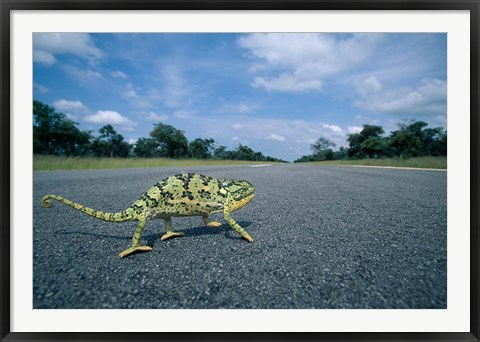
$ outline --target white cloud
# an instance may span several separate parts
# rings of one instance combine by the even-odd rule
[[[116,125],[121,127],[125,129],[132,129],[137,124],[126,117],[114,111],[107,110],[105,111],[97,111],[97,113],[93,115],[89,115],[84,118],[84,121],[91,123],[98,124],[110,124],[114,126]]]
[[[337,147],[348,146],[346,139],[347,128],[336,122],[325,122],[290,119],[269,118],[265,115],[248,116],[239,114],[219,117],[209,117],[195,116],[195,124],[189,132],[195,136],[203,134],[214,139],[220,145],[224,145],[231,150],[238,143],[246,144],[254,150],[271,156],[293,161],[303,155],[311,154],[310,145],[322,136],[335,143]],[[282,141],[289,143],[278,143]]]
[[[88,60],[92,63],[102,59],[106,56],[103,51],[96,47],[90,35],[86,33],[33,33],[33,58],[34,62],[50,65],[56,63],[55,55],[64,54],[72,54]]]
[[[50,90],[46,87],[40,84],[34,83],[33,86],[35,91],[36,91],[41,94],[44,94],[49,92]]]
[[[310,146],[320,137],[326,138],[335,143],[337,147],[343,146],[347,146],[346,135],[341,126],[334,123],[324,123],[312,121],[298,120],[277,119],[251,118],[246,124],[246,130],[250,133],[249,137],[252,141],[255,136],[260,150],[265,151],[269,148],[273,151],[279,149],[273,144],[280,140],[291,142],[287,145],[292,151],[283,150],[280,155],[275,155],[272,151],[271,155],[280,157],[287,160],[293,160],[303,155],[311,154],[311,150]],[[269,135],[270,139],[264,137]]]
[[[164,114],[158,114],[154,112],[150,111],[151,112],[141,113],[146,116],[144,117],[148,120],[155,121],[164,121],[168,119],[168,116]]]
[[[347,128],[347,133],[349,134],[353,134],[358,133],[363,130],[363,127],[357,126],[350,126],[348,127]]]
[[[236,123],[232,125],[232,128],[236,130],[240,130],[244,128],[245,126],[241,124],[237,123]]]
[[[264,138],[267,140],[281,141],[285,141],[286,139],[286,138],[280,135],[279,135],[272,133]]]
[[[66,111],[83,112],[87,110],[88,109],[82,102],[78,100],[70,101],[64,99],[60,99],[53,102],[53,107],[58,110],[62,111]]]
[[[378,79],[374,76],[372,75],[363,80],[360,85],[356,85],[359,92],[363,95],[368,95],[373,93],[377,93],[382,89],[382,85]]]
[[[62,68],[69,76],[79,82],[82,86],[90,88],[98,84],[98,82],[104,79],[101,73],[97,71],[90,69],[81,69],[75,66],[71,65],[64,65]]]
[[[134,88],[132,84],[130,83],[128,83],[125,90],[124,95],[125,97],[130,98],[138,99],[139,97]]]
[[[252,111],[255,107],[256,106],[244,103],[230,103],[226,104],[223,104],[216,109],[215,112],[218,113],[225,113],[229,114],[236,113],[247,113]]]
[[[181,70],[177,66],[173,65],[169,65],[163,67],[161,71],[162,77],[165,83],[161,97],[166,105],[173,108],[181,107],[191,103],[192,91],[191,87],[185,79],[183,78]]]
[[[430,121],[430,127],[442,127],[445,129],[447,129],[447,115],[440,115],[433,117]]]
[[[112,71],[111,76],[115,78],[126,79],[128,78],[128,75],[123,72],[119,70],[113,72]]]
[[[361,108],[374,112],[390,113],[402,115],[437,115],[446,114],[447,98],[447,85],[446,81],[435,79],[427,78],[421,80],[415,88],[400,88],[384,89],[385,87],[381,86],[381,91],[370,89],[360,88],[357,84],[357,88],[363,99],[356,100],[355,105]],[[364,81],[360,86],[366,82]]]
[[[193,116],[193,112],[186,110],[178,110],[173,113],[173,116],[180,119],[191,119]]]
[[[226,129],[218,131],[213,137],[220,142],[223,139],[232,139],[232,135],[236,141],[239,135],[239,129],[238,122],[242,122],[241,127],[242,134],[247,132],[249,141],[255,141],[258,143],[271,144],[278,141],[288,141],[293,143],[300,144],[305,151],[304,154],[308,153],[310,144],[314,142],[321,137],[327,138],[334,142],[339,146],[345,146],[345,140],[346,136],[345,131],[341,126],[332,123],[330,124],[302,120],[272,119],[259,117],[246,117],[239,116],[235,117],[218,119],[218,124],[214,121],[203,122],[199,121],[199,130],[205,125],[204,131],[209,131],[207,126],[219,126],[220,122]]]
[[[342,134],[342,135],[344,134],[343,129],[336,125],[325,124],[322,126],[331,130],[331,131],[337,134]]]
[[[324,84],[323,80],[368,61],[378,43],[381,39],[382,34],[364,34],[340,35],[321,33],[257,33],[242,36],[238,40],[239,46],[246,49],[256,58],[254,66],[250,68],[250,72],[257,73],[264,72],[270,76],[257,76],[251,86],[262,87],[269,91],[294,92],[321,91]]]
[[[251,83],[252,87],[257,88],[264,88],[270,92],[276,91],[283,92],[297,93],[315,90],[320,91],[322,88],[322,82],[316,79],[310,80],[304,80],[299,78],[294,75],[283,74],[278,77],[270,79],[265,79],[261,77],[256,77],[253,83]]]
[[[183,110],[178,110],[173,113],[172,115],[178,119],[190,119],[194,118],[193,112],[186,110],[181,109]]]
[[[135,87],[130,81],[121,91],[121,95],[129,102],[129,104],[137,108],[146,109],[151,109],[155,107],[154,103],[155,99],[148,95],[141,94],[143,89]]]
[[[376,118],[374,115],[370,116],[360,115],[356,115],[355,117],[355,121],[362,124],[377,125],[382,125],[382,123],[378,116]]]
[[[239,104],[236,109],[237,109],[237,112],[242,113],[248,112],[252,110],[253,109],[249,106],[245,104]]]
[[[41,64],[48,65],[48,66],[53,65],[56,61],[55,57],[51,54],[47,52],[38,50],[34,50],[33,53],[33,61]]]

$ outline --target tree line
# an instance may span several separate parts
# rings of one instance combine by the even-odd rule
[[[33,154],[69,156],[112,157],[119,157],[123,158],[134,157],[152,158],[160,157],[184,159],[188,158],[201,159],[241,160],[256,161],[285,162],[280,159],[264,155],[260,152],[256,152],[249,147],[241,144],[233,150],[229,150],[224,146],[218,146],[213,139],[207,139],[197,138],[191,141],[186,138],[184,132],[168,124],[156,123],[149,133],[149,137],[141,137],[132,145],[109,124],[102,127],[97,132],[80,130],[77,123],[70,119],[63,113],[56,112],[55,108],[34,99],[33,104]]]
[[[349,144],[349,148],[340,147],[338,151],[333,151],[332,147],[335,147],[335,143],[328,139],[321,137],[316,142],[311,145],[312,154],[303,156],[293,162],[303,162],[347,159],[388,158],[395,157],[406,158],[424,156],[447,156],[447,132],[442,128],[426,128],[428,124],[422,121],[414,121],[409,123],[400,123],[398,130],[394,131],[388,136],[384,136],[384,130],[381,126],[371,125],[364,125],[360,133],[347,134],[347,140]]]
[[[132,157],[155,158],[157,157],[178,158],[263,161],[274,162],[286,162],[280,159],[264,155],[241,143],[233,151],[224,146],[218,146],[213,139],[197,138],[189,142],[183,131],[167,124],[155,123],[148,137],[141,137],[132,145],[109,124],[102,127],[96,132],[80,130],[77,123],[68,118],[65,114],[56,112],[55,108],[34,99],[33,104],[33,150],[34,154],[71,156],[112,157]],[[303,156],[293,162],[305,162],[331,160],[400,157],[405,158],[421,156],[447,156],[447,132],[442,128],[427,128],[428,124],[422,121],[414,121],[409,123],[399,123],[399,129],[386,136],[383,127],[374,125],[364,125],[360,132],[347,135],[348,147],[341,147],[334,152],[335,143],[324,137],[318,138],[311,146],[312,154]]]

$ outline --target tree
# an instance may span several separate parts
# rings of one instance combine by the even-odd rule
[[[364,139],[365,140],[371,138],[377,138],[384,134],[384,129],[380,126],[371,125],[365,124],[367,125],[363,125],[363,128],[360,134]]]
[[[184,132],[173,127],[173,126],[161,123],[156,123],[158,124],[154,124],[154,129],[150,132],[150,136],[159,144],[160,150],[160,155],[166,157],[173,158],[177,158],[186,157],[188,152],[188,141],[184,134]]]
[[[429,147],[432,156],[447,156],[447,133],[442,130],[435,138]]]
[[[179,130],[172,126],[160,123],[154,125],[149,138],[139,138],[134,146],[125,141],[123,136],[116,131],[112,125],[108,124],[100,128],[96,137],[92,136],[91,131],[80,131],[77,126],[79,124],[71,120],[64,113],[57,113],[54,108],[34,99],[33,104],[33,151],[37,154],[70,155],[80,156],[89,155],[103,157],[129,157],[132,150],[134,155],[140,157],[165,157],[174,158],[191,157],[203,159],[207,158],[268,161],[274,161],[285,162],[282,160],[264,155],[260,152],[253,151],[250,147],[240,144],[234,151],[230,151],[224,146],[215,147],[215,141],[210,138],[204,139],[198,138],[189,143],[183,131]]]
[[[139,138],[135,144],[134,149],[134,153],[137,157],[150,158],[156,157],[160,157],[160,153],[159,146],[158,142],[154,139],[150,138],[145,138],[141,137],[143,138]]]
[[[68,119],[58,121],[55,126],[51,135],[52,139],[51,150],[54,154],[71,156],[76,155],[85,155],[88,151],[90,147],[90,142],[91,136],[90,132],[81,131],[75,126],[78,124]]]
[[[350,146],[348,156],[358,159],[376,157],[380,157],[384,155],[379,152],[379,148],[382,143],[382,139],[381,135],[385,133],[381,126],[369,125],[363,125],[363,129],[358,133],[348,134],[347,140]]]
[[[239,146],[235,149],[234,154],[234,159],[241,160],[245,160],[254,161],[255,159],[255,152],[249,147],[245,145],[239,144]]]
[[[91,131],[80,131],[77,135],[76,146],[76,150],[75,155],[80,156],[84,156],[88,155],[91,151],[91,141],[93,137],[91,133]]]
[[[396,155],[400,157],[406,158],[418,156],[422,146],[421,140],[412,132],[400,130],[393,133],[390,141],[390,145],[394,150]]]
[[[330,147],[335,147],[336,145],[335,143],[330,140],[326,138],[320,137],[316,142],[311,145],[311,148],[314,152],[312,158],[314,161],[333,160],[334,156],[334,152],[333,151]]]
[[[365,154],[370,158],[380,158],[386,155],[386,148],[388,144],[386,140],[386,139],[378,137],[373,137],[367,139],[363,141],[360,145],[361,152]]]
[[[51,145],[52,139],[52,135],[53,121],[58,119],[58,114],[56,113],[54,108],[44,104],[39,101],[35,100],[33,102],[33,143],[34,153],[45,154],[52,154],[52,149]]]
[[[353,158],[357,159],[370,158],[378,158],[399,156],[406,158],[418,156],[447,156],[447,132],[442,128],[426,128],[428,124],[422,121],[411,121],[410,123],[399,123],[399,130],[393,132],[387,137],[383,136],[384,132],[382,126],[364,125],[360,132],[346,135],[349,143],[349,148],[340,147],[339,151],[332,152],[329,148],[332,143],[327,139],[321,138],[311,145],[311,149],[315,152],[311,155],[302,156],[294,162],[300,162],[321,161],[331,159],[342,159]]]
[[[311,149],[312,149],[314,153],[318,153],[323,151],[329,148],[330,147],[335,147],[336,145],[335,143],[330,140],[326,138],[320,137],[316,142],[311,145]]]
[[[426,155],[433,156],[447,155],[447,136],[446,132],[444,132],[443,128],[428,128],[423,130],[422,133],[423,150]]]
[[[34,99],[33,104],[33,152],[37,154],[72,155],[83,155],[87,153],[89,148],[89,143],[91,136],[89,131],[80,131],[77,127],[78,123],[72,121],[64,113],[57,113],[54,108]]]
[[[226,146],[216,146],[213,152],[213,156],[217,159],[225,160],[230,159],[234,159],[232,158],[231,157],[231,151],[227,151],[227,150]]]
[[[94,139],[92,146],[92,151],[93,149],[95,155],[101,157],[121,157],[125,158],[128,157],[131,149],[131,145],[124,141],[124,137],[116,132],[112,125],[108,124],[99,129],[100,136]]]
[[[205,139],[197,138],[189,143],[189,153],[190,157],[198,159],[208,159],[212,157],[212,152],[214,149],[215,141],[212,139]]]
[[[347,159],[348,155],[348,148],[341,146],[338,151],[333,152],[333,160],[338,160]]]
[[[446,155],[446,135],[442,128],[425,128],[428,124],[422,121],[416,121],[409,124],[405,123],[399,123],[399,130],[392,132],[390,141],[390,145],[393,149],[396,155],[404,158],[428,155]]]

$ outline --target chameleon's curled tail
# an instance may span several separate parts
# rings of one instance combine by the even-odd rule
[[[48,208],[52,206],[51,198],[65,204],[77,210],[86,214],[105,221],[122,222],[132,220],[133,216],[133,209],[129,208],[121,212],[113,213],[98,211],[94,209],[84,206],[62,197],[57,195],[50,194],[43,197],[41,203],[43,207]]]

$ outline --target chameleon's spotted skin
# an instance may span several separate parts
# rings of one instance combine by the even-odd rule
[[[183,233],[173,231],[172,221],[171,217],[192,216],[202,216],[204,223],[211,227],[217,227],[222,224],[209,220],[209,215],[213,213],[222,212],[227,223],[247,241],[253,242],[253,238],[238,225],[229,214],[243,207],[253,198],[255,189],[249,182],[242,180],[222,180],[195,173],[181,173],[161,180],[123,211],[116,213],[109,213],[95,210],[56,195],[45,195],[41,202],[44,207],[50,207],[52,203],[50,199],[54,199],[84,213],[102,220],[115,222],[134,221],[139,221],[132,239],[131,247],[118,254],[122,258],[139,251],[149,251],[153,249],[149,246],[140,246],[140,240],[146,221],[153,219],[161,219],[165,221],[167,233],[162,236],[162,240],[177,236],[183,236]]]

